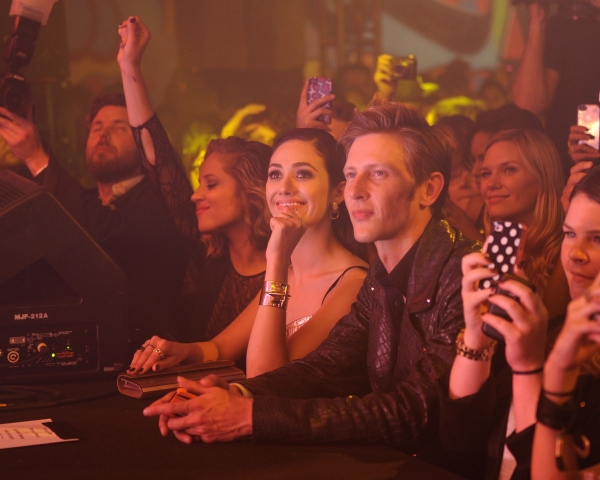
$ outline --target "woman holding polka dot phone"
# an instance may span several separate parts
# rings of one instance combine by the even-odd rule
[[[485,251],[491,262],[489,266],[496,274],[492,277],[483,279],[479,284],[479,289],[493,289],[497,295],[506,295],[518,301],[520,299],[509,291],[499,287],[497,283],[510,279],[521,282],[535,291],[535,287],[526,279],[513,274],[514,266],[520,263],[525,241],[526,227],[519,223],[495,221],[492,226],[492,232],[487,238]],[[484,322],[482,326],[482,331],[491,338],[500,341],[504,340],[503,335],[488,323]],[[512,321],[510,315],[502,308],[494,303],[490,303],[487,312],[503,318],[508,321]]]
[[[441,465],[463,477],[471,479],[525,479],[572,478],[569,473],[557,471],[569,461],[578,461],[578,468],[585,468],[600,462],[600,344],[598,312],[600,299],[600,168],[590,171],[574,188],[562,227],[561,264],[568,279],[567,288],[571,300],[567,314],[548,320],[548,312],[539,295],[519,281],[494,278],[498,272],[489,265],[493,255],[506,255],[514,231],[504,223],[488,240],[485,253],[474,253],[463,257],[462,293],[465,327],[456,340],[456,354],[449,377],[440,384],[440,417]],[[483,314],[480,306],[488,301],[504,309],[513,321],[508,322],[489,311]],[[482,332],[483,322],[488,323],[504,335],[505,342],[498,344]],[[492,284],[496,282],[520,300],[498,294]],[[531,245],[531,228],[528,229],[525,248],[523,237],[517,246],[526,251]],[[525,276],[517,257],[514,262],[514,275]],[[564,326],[555,342],[554,336],[564,321]],[[591,444],[591,450],[585,447],[584,435]],[[504,258],[498,262],[500,272],[505,262]],[[553,343],[555,347],[546,359],[547,354]]]
[[[449,377],[440,390],[440,440],[444,451],[445,467],[464,477],[472,479],[529,479],[529,466],[536,409],[541,389],[543,365],[548,344],[547,337],[549,318],[553,318],[552,326],[560,322],[568,301],[567,279],[560,263],[560,254],[564,214],[559,202],[564,183],[560,159],[551,141],[542,133],[529,130],[507,130],[497,134],[490,140],[481,169],[481,193],[485,202],[487,239],[484,253],[473,253],[462,258],[462,294],[465,329],[456,339],[456,354]],[[493,328],[504,341],[498,342],[488,336]]]
[[[519,262],[529,281],[533,283],[551,314],[551,318],[564,313],[568,302],[566,279],[559,262],[562,237],[562,223],[564,216],[560,200],[564,186],[564,177],[559,156],[551,140],[541,132],[529,130],[507,130],[498,133],[490,140],[481,169],[481,194],[484,199],[486,235],[493,234],[492,221],[510,222],[527,226],[527,241],[523,248],[523,261]]]
[[[500,222],[502,227],[492,233],[486,243],[486,253],[473,253],[462,258],[462,293],[465,328],[456,339],[456,354],[447,383],[443,385],[440,400],[440,436],[445,467],[466,478],[512,478],[525,478],[529,465],[527,458],[531,451],[532,426],[535,422],[535,411],[539,395],[547,342],[548,312],[539,294],[535,292],[519,265],[519,250],[523,249],[523,231],[513,224]],[[493,337],[505,340],[500,343]]]

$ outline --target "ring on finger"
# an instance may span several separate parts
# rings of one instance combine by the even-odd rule
[[[160,348],[156,347],[153,349],[153,353],[159,354],[160,360],[164,360],[165,356],[163,352],[162,352]]]

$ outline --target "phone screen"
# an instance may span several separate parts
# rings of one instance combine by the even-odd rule
[[[594,138],[587,140],[580,140],[579,143],[589,145],[597,150],[599,149],[600,131],[599,121],[600,113],[600,106],[593,104],[581,104],[578,108],[578,125],[584,126],[588,129],[588,133],[591,134]]]

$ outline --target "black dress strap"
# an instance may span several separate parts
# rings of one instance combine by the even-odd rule
[[[366,272],[369,268],[362,266],[351,266],[342,272],[342,273],[334,282],[329,288],[323,298],[322,303],[323,304],[325,299],[329,293],[333,290],[342,278],[349,270],[357,268],[362,270]]]

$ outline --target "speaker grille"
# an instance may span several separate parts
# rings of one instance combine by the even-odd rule
[[[43,189],[34,183],[25,179],[11,171],[5,170],[0,171],[0,214],[10,207],[17,201]]]

